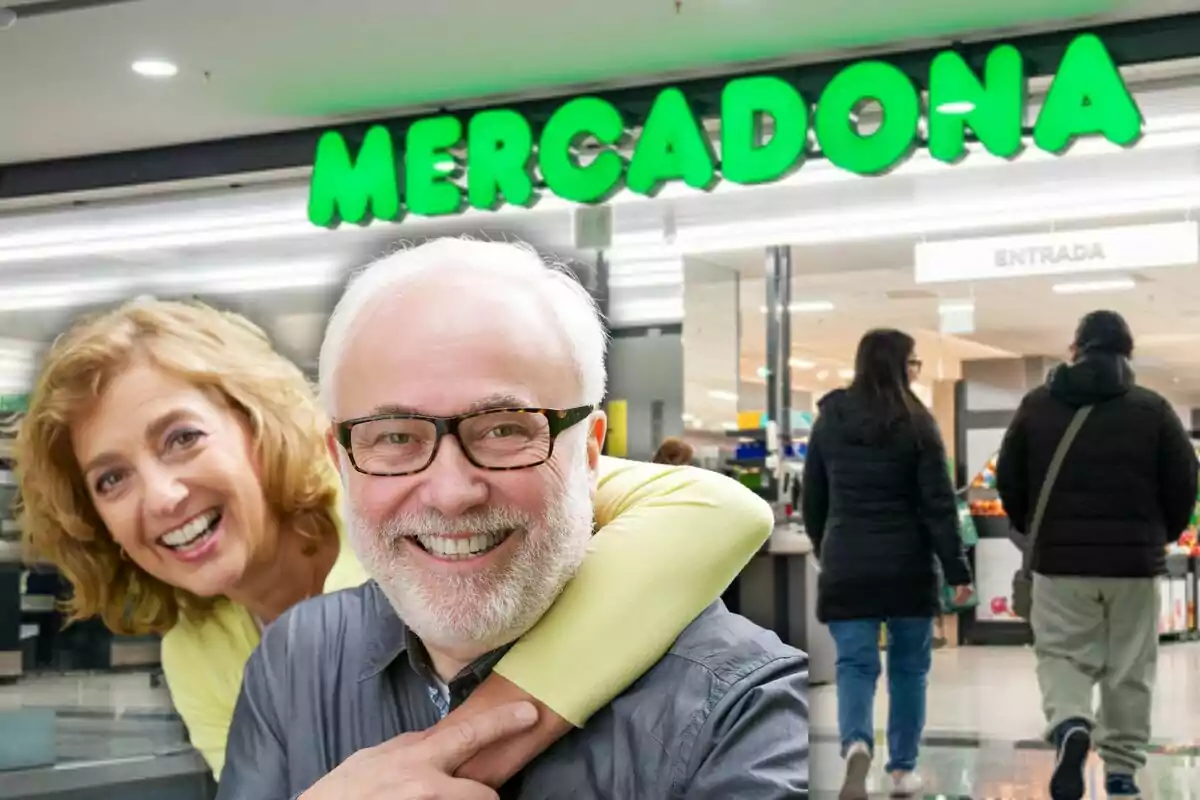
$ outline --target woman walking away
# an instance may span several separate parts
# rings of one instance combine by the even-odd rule
[[[909,387],[920,368],[912,337],[895,329],[868,332],[859,343],[854,381],[848,389],[832,392],[819,403],[819,415],[810,437],[804,475],[803,517],[820,565],[817,617],[830,628],[837,650],[836,684],[840,740],[847,770],[840,798],[866,798],[874,742],[873,703],[881,665],[879,646],[881,626],[886,623],[889,711],[887,731],[891,796],[913,796],[923,787],[915,771],[925,718],[926,685],[932,650],[933,619],[939,610],[937,560],[960,605],[969,601],[971,576],[959,534],[955,500],[942,441],[932,416]]]

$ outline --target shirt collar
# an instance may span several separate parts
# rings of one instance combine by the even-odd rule
[[[431,664],[426,649],[415,634],[404,624],[376,582],[370,581],[365,611],[365,625],[368,632],[366,652],[363,669],[359,677],[360,681],[372,679],[389,668],[397,659],[406,654],[413,669],[424,680],[431,683],[437,679]],[[485,654],[466,667],[451,683],[455,683],[469,676],[476,682],[480,682],[488,676],[496,664],[510,648],[509,644]]]
[[[366,650],[363,669],[359,677],[360,681],[369,680],[385,670],[408,649],[410,632],[405,624],[400,619],[376,582],[370,581],[365,599],[364,618],[364,627],[366,631]]]

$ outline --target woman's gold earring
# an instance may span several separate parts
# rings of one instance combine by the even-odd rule
[[[125,549],[119,546],[120,555],[121,561],[128,561],[129,559],[128,555]]]

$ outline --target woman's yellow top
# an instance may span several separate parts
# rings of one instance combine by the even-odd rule
[[[683,629],[724,591],[772,532],[773,516],[769,506],[750,491],[722,475],[689,467],[671,467],[603,458],[595,508],[597,530],[581,568],[546,615],[498,662],[495,670],[577,727],[617,696],[662,657]],[[162,666],[174,703],[195,745],[219,778],[224,762],[227,737],[246,664],[261,635],[248,610],[226,601],[199,623],[180,621],[162,640]],[[323,587],[329,592],[356,587],[369,579],[346,545]]]

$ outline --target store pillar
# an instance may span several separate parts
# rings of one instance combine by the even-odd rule
[[[612,456],[647,461],[651,459],[664,438],[683,436],[684,373],[683,331],[678,309],[682,287],[668,280],[665,286],[647,285],[643,264],[620,264],[611,269],[605,253],[600,253],[590,287],[606,317],[609,336],[607,358],[609,383],[606,404],[609,420],[609,432],[605,453]],[[679,280],[682,276],[682,264],[663,263],[653,265],[661,273]]]
[[[789,362],[791,349],[790,312],[792,293],[792,259],[791,248],[787,246],[776,246],[768,249],[766,255],[766,295],[767,321],[766,341],[767,363],[767,411],[768,427],[774,429],[774,441],[768,438],[768,471],[771,475],[770,491],[772,499],[781,500],[784,487],[782,459],[791,446],[791,375]]]

